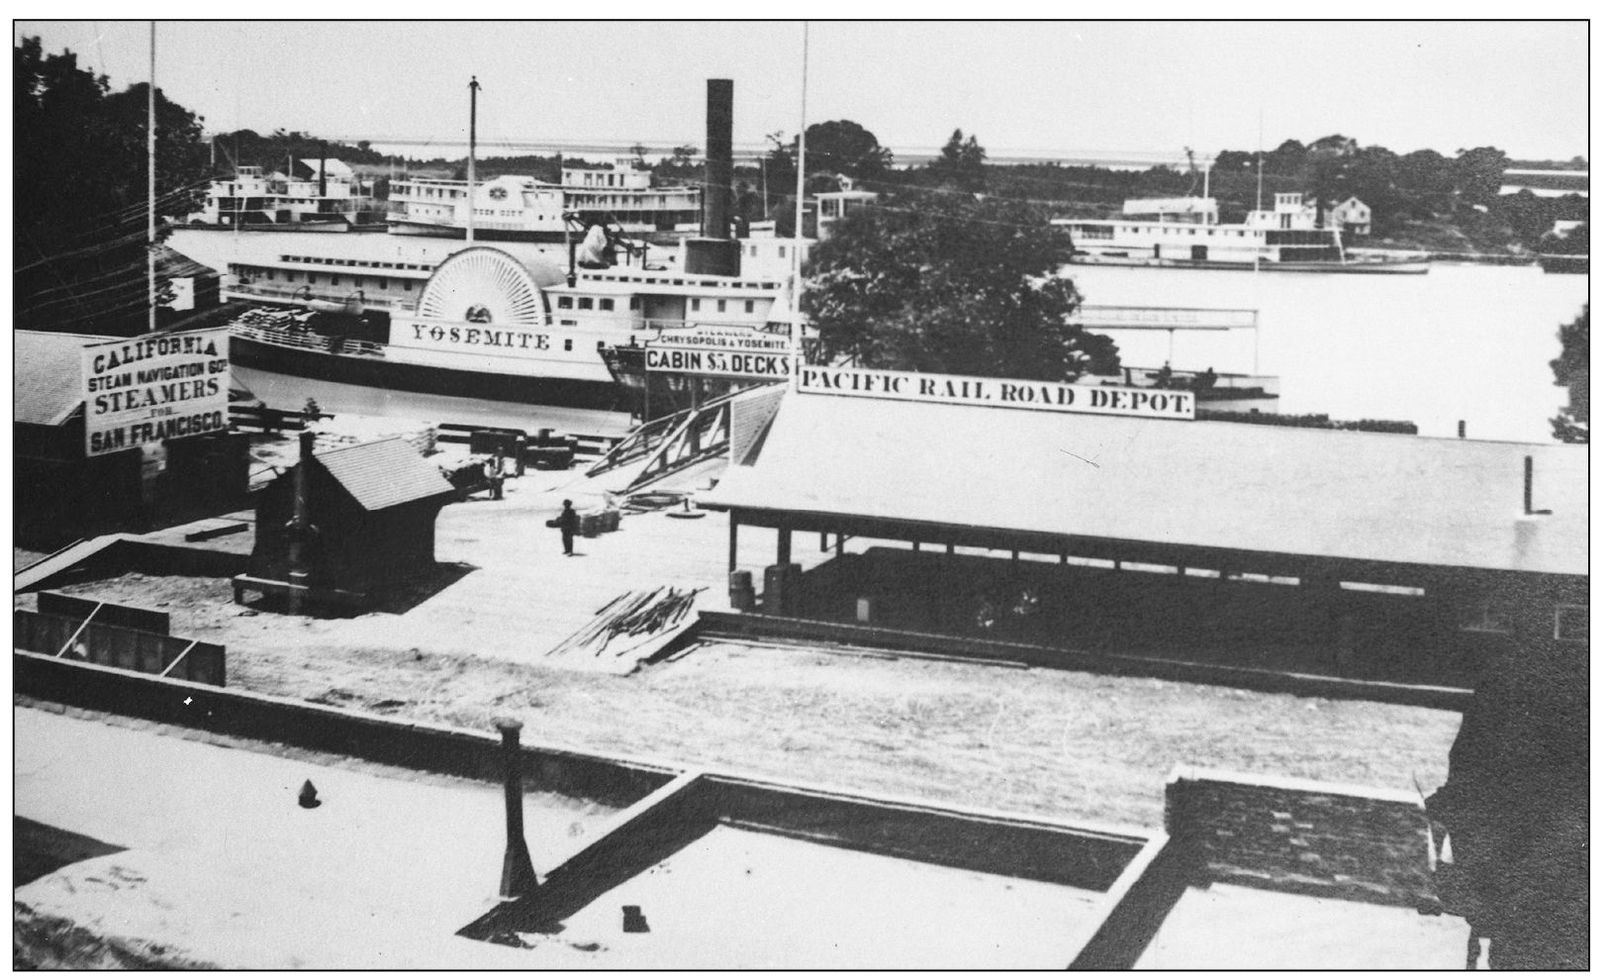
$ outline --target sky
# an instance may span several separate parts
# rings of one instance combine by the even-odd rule
[[[1183,163],[1185,145],[1200,155],[1339,133],[1402,153],[1426,147],[1450,155],[1464,148],[1491,144],[1522,160],[1588,156],[1588,23],[1576,22],[972,22],[828,21],[809,25],[807,120],[853,119],[898,152],[934,155],[956,127],[975,135],[993,157],[1112,155]],[[469,77],[481,82],[477,132],[488,156],[501,144],[565,141],[703,145],[705,79],[732,78],[735,90],[734,138],[740,147],[763,144],[768,132],[798,132],[804,28],[801,21],[430,22],[162,21],[157,26],[158,84],[170,98],[203,116],[208,130],[285,129],[374,143],[431,141],[458,156],[467,137]],[[39,34],[47,52],[69,47],[117,88],[148,77],[148,22],[14,22],[14,37]]]

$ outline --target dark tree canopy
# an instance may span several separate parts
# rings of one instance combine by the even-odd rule
[[[959,189],[971,192],[982,192],[987,184],[987,173],[985,167],[986,153],[984,148],[979,144],[975,135],[964,137],[961,129],[956,129],[941,150],[940,156],[929,164],[929,169],[943,181]]]
[[[1585,307],[1573,322],[1561,326],[1559,333],[1562,351],[1559,357],[1550,362],[1557,383],[1568,388],[1568,404],[1565,410],[1553,419],[1554,434],[1559,440],[1570,443],[1588,443],[1590,342],[1589,307]]]
[[[73,52],[44,56],[38,38],[25,37],[14,46],[13,69],[14,151],[14,314],[17,327],[108,333],[133,333],[145,329],[148,304],[146,277],[147,165],[146,134],[147,84],[141,83],[111,94],[106,78],[79,68]],[[166,98],[157,90],[157,217],[181,218],[199,208],[209,176],[208,155],[197,116]]]
[[[831,238],[818,244],[811,254],[802,305],[821,336],[821,355],[831,363],[847,356],[861,367],[1061,381],[1093,367],[1104,373],[1118,369],[1116,350],[1109,337],[1087,334],[1067,321],[1081,299],[1072,282],[1057,273],[1069,256],[1067,239],[1034,208],[1021,203],[938,194],[898,194],[836,223]]]
[[[1460,149],[1454,162],[1454,172],[1457,189],[1471,203],[1487,204],[1496,197],[1503,183],[1504,174],[1510,165],[1509,159],[1502,150],[1491,147],[1479,147],[1472,149]]]

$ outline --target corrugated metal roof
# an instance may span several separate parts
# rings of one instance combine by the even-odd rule
[[[1587,450],[1582,446],[1487,442],[1213,422],[1168,421],[789,393],[754,466],[733,465],[702,505],[871,517],[1108,539],[1407,564],[1587,575]],[[1524,457],[1535,458],[1534,507],[1553,510],[1548,516],[1523,516]]]
[[[106,341],[114,337],[79,334],[18,330],[13,333],[14,364],[14,422],[44,425],[61,425],[84,400],[81,351],[87,344]]]
[[[364,509],[374,511],[454,492],[452,487],[434,465],[424,459],[401,437],[319,451],[313,456]]]

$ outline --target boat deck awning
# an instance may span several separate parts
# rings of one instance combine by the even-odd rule
[[[1581,576],[1588,574],[1587,451],[1580,446],[1475,441],[1217,422],[1163,420],[790,393],[752,464],[735,464],[699,505],[734,512],[740,522],[817,529],[854,524],[866,535],[872,524],[910,529],[959,528],[956,537],[1120,542],[1158,553],[1204,550],[1386,565]],[[1533,459],[1533,510],[1551,510],[1546,516],[1524,513],[1526,457]]]

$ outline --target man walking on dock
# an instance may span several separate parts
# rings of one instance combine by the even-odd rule
[[[572,501],[567,499],[563,503],[563,509],[553,523],[560,530],[565,556],[573,555],[573,540],[579,528],[579,516],[572,507]]]

